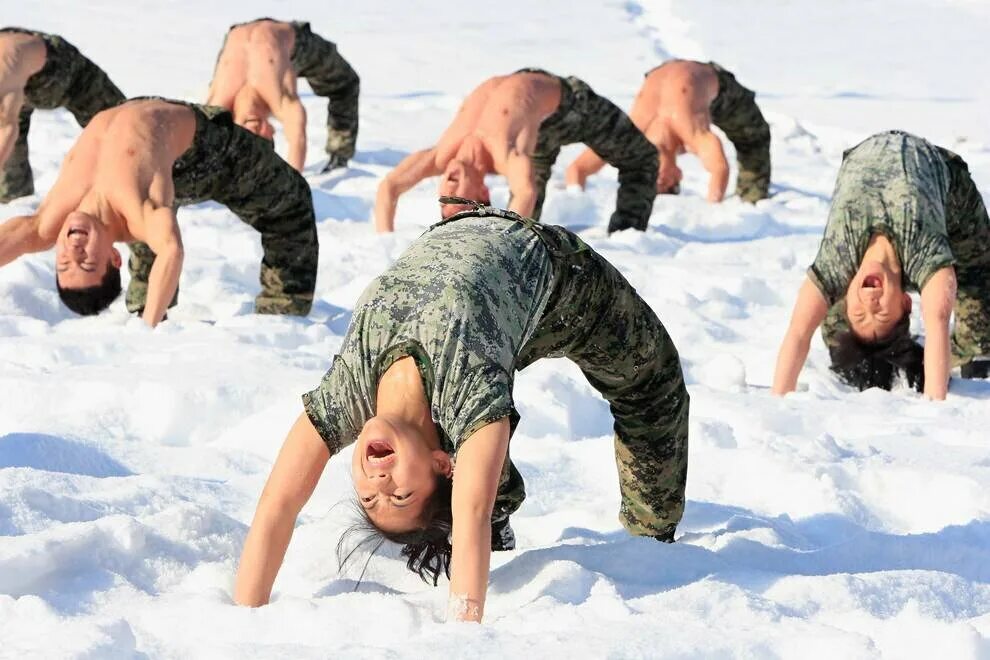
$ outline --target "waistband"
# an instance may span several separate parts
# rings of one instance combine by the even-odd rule
[[[567,78],[553,74],[543,69],[532,67],[526,67],[513,72],[516,73],[533,73],[545,75],[555,79],[559,82],[561,91],[561,97],[560,102],[556,110],[544,119],[540,124],[546,124],[561,120],[571,109],[572,103],[575,92],[570,78]]]

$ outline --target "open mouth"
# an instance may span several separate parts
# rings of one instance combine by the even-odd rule
[[[372,441],[368,443],[366,451],[366,457],[369,463],[374,464],[382,464],[391,460],[394,456],[394,450],[390,444],[384,441]]]
[[[879,276],[873,275],[868,275],[863,280],[863,288],[882,288],[882,280]]]

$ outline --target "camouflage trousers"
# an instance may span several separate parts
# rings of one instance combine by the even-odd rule
[[[769,127],[755,101],[755,93],[739,84],[734,75],[715,63],[709,62],[718,77],[719,92],[710,106],[711,122],[723,131],[736,150],[738,169],[736,191],[740,198],[751,203],[768,197],[771,171],[770,150],[771,137]]]
[[[575,362],[593,387],[609,402],[614,419],[614,449],[620,481],[621,500],[619,520],[630,533],[670,541],[683,514],[687,473],[689,400],[676,348],[657,316],[630,284],[609,262],[599,255],[574,234],[561,227],[520,220],[531,224],[552,253],[554,268],[554,288],[543,315],[531,339],[522,347],[516,366],[520,370],[542,357],[565,357]],[[524,482],[513,464],[507,461],[492,517],[496,519],[516,511],[525,497]]]
[[[538,197],[533,212],[533,219],[539,219],[552,167],[564,145],[582,142],[604,160],[618,169],[619,186],[615,209],[609,221],[609,232],[630,228],[645,230],[650,218],[656,193],[656,181],[658,166],[655,148],[620,108],[607,99],[598,95],[583,81],[575,77],[558,78],[561,84],[561,101],[558,109],[541,123],[535,151],[532,161]],[[553,75],[538,69],[523,69],[522,72],[532,72]]]
[[[32,112],[36,109],[53,109],[63,107],[69,110],[81,126],[85,127],[96,113],[123,102],[125,97],[101,69],[60,36],[16,28],[3,28],[0,32],[30,34],[43,39],[46,49],[45,67],[29,78],[25,86],[25,101],[18,118],[19,132],[12,153],[0,173],[0,203],[34,193],[33,176],[29,163],[28,136]]]
[[[948,166],[950,177],[948,194],[946,200],[946,224],[953,253],[956,259],[957,294],[954,309],[955,323],[951,339],[954,365],[965,365],[977,357],[990,357],[990,219],[982,198],[971,177],[966,162],[956,154],[941,147],[936,147]]]
[[[261,292],[256,299],[255,309],[259,313],[305,315],[310,312],[315,286],[319,251],[311,191],[305,179],[274,152],[269,142],[234,124],[230,113],[222,108],[170,101],[190,107],[195,113],[197,125],[192,145],[175,163],[172,169],[176,207],[211,200],[226,206],[243,221],[260,232],[263,251],[260,275]],[[155,255],[145,243],[132,243],[129,264],[131,279],[126,298],[127,307],[132,313],[143,310],[147,293],[148,279]],[[170,306],[177,302],[177,293]]]

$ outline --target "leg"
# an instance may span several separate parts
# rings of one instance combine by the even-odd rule
[[[128,261],[128,267],[130,274],[130,280],[125,299],[128,312],[139,314],[143,313],[147,296],[148,282],[155,255],[148,245],[142,242],[133,242],[128,245],[131,255]],[[168,307],[172,308],[178,303],[178,288]]]
[[[230,126],[230,140],[222,159],[221,171],[231,174],[223,176],[212,197],[217,202],[225,205],[242,220],[261,233],[263,256],[260,275],[262,290],[256,300],[256,313],[307,315],[312,307],[319,251],[311,192],[306,180],[274,152],[268,142],[237,126]]]
[[[0,173],[0,203],[5,203],[17,198],[34,194],[33,177],[29,162],[28,135],[33,107],[25,103],[20,112],[18,122],[19,133],[12,152]]]
[[[736,191],[741,199],[752,203],[768,197],[771,170],[770,155],[770,129],[755,101],[755,94],[737,82],[733,74],[714,63],[710,63],[718,76],[719,92],[710,107],[712,122],[723,131],[736,149],[739,170]]]
[[[98,112],[120,104],[126,99],[123,93],[115,86],[106,73],[86,57],[76,51],[78,62],[71,86],[68,91],[64,105],[73,115],[81,126],[85,127]]]
[[[990,247],[990,219],[982,198],[969,173],[966,163],[954,153],[939,149],[950,170],[950,187],[946,202],[946,223],[953,252],[956,258],[957,294],[955,308],[955,323],[952,336],[953,363],[964,366],[964,375],[970,373],[969,365],[979,358],[990,358]],[[979,370],[973,374],[979,376]]]
[[[587,84],[575,78],[568,78],[574,93],[574,108],[582,117],[574,140],[584,143],[607,162],[618,169],[619,190],[617,194],[616,207],[609,221],[609,232],[630,228],[645,230],[648,224],[656,194],[656,185],[658,170],[657,150],[619,107],[607,99],[596,94]]]
[[[556,132],[552,130],[545,130],[541,127],[536,150],[531,158],[534,175],[534,182],[537,192],[536,202],[531,217],[535,220],[539,220],[542,212],[542,207],[545,200],[546,187],[551,177],[552,167],[560,152],[560,143]]]
[[[677,350],[657,317],[620,273],[605,260],[564,229],[547,227],[553,234],[578,247],[578,251],[555,260],[557,283],[551,300],[533,339],[525,346],[519,360],[520,368],[544,355],[563,355],[577,363],[587,378],[609,403],[615,422],[615,455],[620,478],[621,497],[620,521],[632,533],[670,541],[682,515],[687,471],[689,398],[683,380]]]
[[[354,156],[358,125],[358,104],[360,81],[355,71],[339,53],[335,45],[312,32],[308,23],[293,23],[296,32],[292,63],[297,75],[306,78],[315,94],[329,99],[328,109],[326,151],[332,161],[328,165],[343,166]]]

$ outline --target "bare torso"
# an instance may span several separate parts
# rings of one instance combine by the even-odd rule
[[[291,56],[294,48],[295,34],[293,27],[287,23],[269,20],[260,20],[233,28],[228,33],[224,47],[219,57],[207,102],[232,110],[237,123],[242,124],[253,114],[264,114],[264,120],[279,106],[286,95],[295,96],[297,78],[291,64]]]
[[[137,100],[126,103],[98,114],[85,129],[63,162],[59,177],[39,209],[40,233],[45,236],[57,234],[67,215],[76,210],[91,213],[107,226],[117,241],[145,240],[144,212],[150,203],[155,208],[168,208],[174,203],[174,189],[171,172],[174,163],[191,145],[196,131],[196,120],[193,109],[159,100]]]
[[[540,123],[558,108],[561,98],[560,84],[557,78],[545,74],[524,72],[490,78],[473,91],[464,102],[453,122],[441,137],[436,146],[436,167],[442,171],[456,155],[467,156],[485,172],[504,173],[505,163],[511,152],[531,156],[535,150]]]
[[[698,136],[709,132],[711,119],[709,107],[718,93],[718,79],[711,66],[699,62],[676,60],[662,65],[648,74],[634,104],[632,114],[648,139],[657,146],[675,153],[697,152],[695,141]]]

